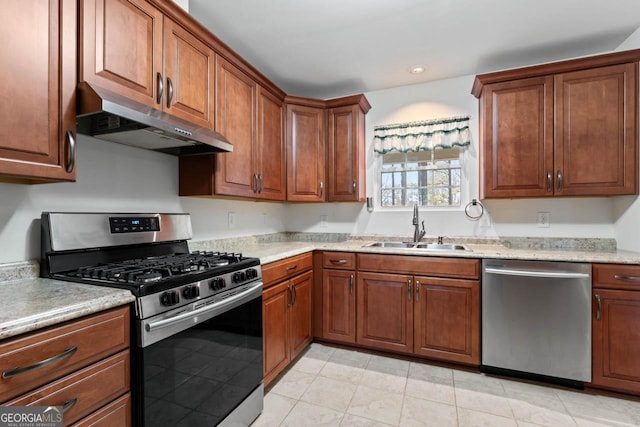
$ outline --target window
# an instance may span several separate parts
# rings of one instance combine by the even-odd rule
[[[420,206],[461,206],[461,173],[460,150],[457,146],[452,148],[429,150],[430,151],[390,152],[382,155],[381,184],[381,207],[399,207],[412,206],[416,203]]]

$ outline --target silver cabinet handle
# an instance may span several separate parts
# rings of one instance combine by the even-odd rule
[[[167,77],[168,94],[167,103],[167,107],[171,107],[171,105],[174,93],[174,90],[172,81],[170,77]]]
[[[601,318],[601,299],[600,295],[596,294],[595,297],[597,305],[596,318],[596,320],[600,320]]]
[[[487,273],[492,274],[515,276],[533,277],[544,278],[556,278],[577,279],[588,278],[591,276],[586,273],[579,273],[563,271],[542,271],[528,270],[510,269],[498,267],[491,267],[487,266],[484,271]]]
[[[547,173],[547,192],[551,192],[553,189],[553,179],[552,172],[550,169]]]
[[[65,402],[62,409],[63,414],[65,413],[74,406],[75,406],[79,398],[75,397]]]
[[[157,104],[161,104],[162,99],[164,91],[164,80],[162,75],[159,71],[157,74],[157,96],[156,100]]]
[[[563,189],[563,175],[561,170],[558,170],[557,173],[557,181],[558,179],[557,186],[557,190],[560,191]]]
[[[319,197],[322,197],[323,196],[324,188],[324,183],[321,181],[320,180],[319,187]]]
[[[297,301],[297,291],[295,285],[292,285],[293,299],[292,306],[293,304],[294,306]]]
[[[75,167],[76,151],[76,141],[74,136],[71,131],[67,131],[67,138],[69,147],[68,152],[68,159],[67,164],[65,169],[67,173],[71,173]]]
[[[356,180],[353,180],[352,189],[352,194],[356,195],[357,184]]]
[[[353,289],[354,275],[352,274],[350,275],[349,284],[349,293],[352,294],[353,294]]]
[[[420,288],[420,283],[417,279],[416,281],[415,288],[415,301],[418,302],[419,302]]]
[[[614,279],[626,281],[639,282],[640,282],[640,277],[636,276],[629,276],[625,275],[615,274],[614,277]]]
[[[411,292],[412,282],[413,281],[409,280],[407,282],[408,301],[411,301]]]
[[[333,264],[342,265],[346,264],[347,262],[347,260],[345,259],[330,259],[329,261]]]
[[[264,186],[263,182],[263,178],[261,174],[258,174],[258,182],[259,186],[258,193],[262,193]]]
[[[2,373],[2,378],[5,379],[11,378],[21,374],[27,373],[47,366],[62,360],[74,354],[78,349],[77,345],[72,347],[68,348],[61,353],[49,358],[33,364],[23,367],[17,367],[7,370]]]
[[[258,193],[258,176],[255,172],[253,175],[253,182],[254,186],[253,187],[253,191],[254,193]]]
[[[287,307],[291,307],[293,304],[293,293],[291,289],[291,285],[289,284],[287,288],[289,296],[289,300],[287,304]]]

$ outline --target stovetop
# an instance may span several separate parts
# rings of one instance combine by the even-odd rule
[[[115,262],[109,262],[86,266],[82,266],[76,269],[58,273],[53,277],[90,284],[96,284],[129,289],[137,296],[141,296],[160,292],[187,284],[207,279],[259,265],[259,259],[244,257],[239,253],[215,252],[201,252],[183,253],[128,259]]]

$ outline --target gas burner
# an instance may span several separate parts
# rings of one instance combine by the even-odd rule
[[[149,271],[136,275],[133,279],[133,281],[145,283],[155,282],[160,280],[164,277],[161,273],[154,271]]]

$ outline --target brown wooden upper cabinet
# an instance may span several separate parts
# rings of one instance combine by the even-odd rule
[[[80,55],[79,80],[94,84],[154,108],[159,109],[200,126],[214,128],[214,95],[215,55],[212,49],[148,2],[143,0],[80,0]]]
[[[347,201],[364,202],[366,198],[365,127],[365,116],[371,107],[364,95],[355,96],[328,101],[328,124],[328,201]]]
[[[239,68],[219,56],[217,60],[216,73],[216,131],[224,135],[234,147],[233,152],[211,155],[180,157],[180,195],[240,197],[283,201],[286,197],[286,176],[284,126],[285,116],[283,100],[261,86]]]
[[[325,130],[325,110],[322,106],[304,105],[294,104],[287,100],[286,112],[287,118],[287,201],[322,202],[326,200],[326,176],[325,163],[326,153]]]
[[[3,119],[0,128],[0,175],[17,179],[22,182],[75,181],[75,135],[76,39],[76,0],[40,1],[9,0],[2,3],[0,35],[5,42],[0,50],[0,67],[2,74],[0,81],[0,115]]]
[[[472,92],[480,101],[480,198],[548,197],[553,196],[605,196],[638,194],[638,137],[637,133],[638,73],[640,49],[476,76]]]
[[[331,202],[350,201],[363,202],[366,197],[365,134],[365,115],[372,108],[363,94],[325,101],[287,96],[287,201],[320,202],[326,201]]]

